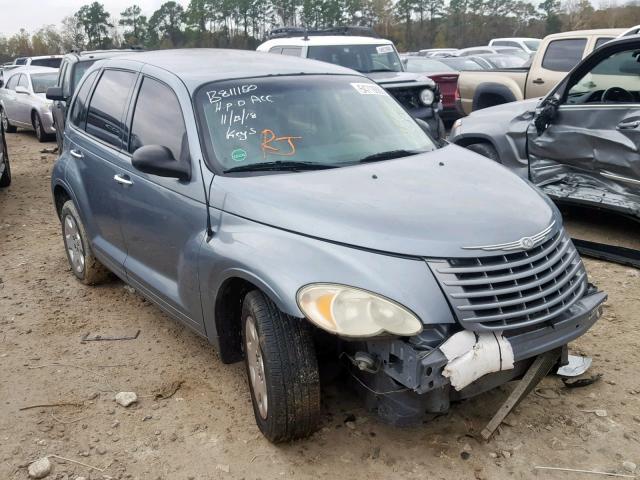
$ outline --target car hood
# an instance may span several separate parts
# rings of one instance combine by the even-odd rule
[[[542,97],[538,97],[529,99],[511,102],[474,111],[468,116],[472,118],[489,116],[492,115],[507,115],[511,117],[522,115],[530,111],[533,112],[540,101]]]
[[[408,72],[373,72],[364,74],[374,81],[382,86],[402,86],[399,84],[413,84],[411,83],[429,84],[434,85],[434,82],[424,74],[420,74]]]
[[[481,255],[483,251],[462,249],[469,246],[499,244],[513,241],[541,232],[556,218],[557,213],[550,201],[527,183],[500,165],[465,149],[451,145],[436,151],[399,159],[327,170],[242,177],[216,176],[212,188],[218,205],[226,212],[267,225],[324,240],[393,254],[436,257],[464,257]]]

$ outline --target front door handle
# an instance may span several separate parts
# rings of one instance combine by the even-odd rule
[[[543,84],[545,83],[543,79],[541,78],[537,78],[532,81],[533,84]]]
[[[120,175],[118,174],[113,177],[116,182],[123,185],[128,186],[132,185],[133,183],[129,178],[129,177],[125,175]]]
[[[640,126],[640,120],[635,120],[631,121],[625,121],[621,122],[617,125],[617,129],[622,130],[630,129],[634,129]]]
[[[71,156],[78,159],[82,159],[84,157],[82,153],[82,152],[72,149],[70,151]]]

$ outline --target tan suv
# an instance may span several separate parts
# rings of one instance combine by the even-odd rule
[[[458,106],[466,115],[476,110],[514,101],[544,96],[576,65],[586,56],[601,45],[615,38],[625,30],[621,29],[598,29],[577,31],[554,34],[545,37],[532,59],[530,66],[519,68],[500,69],[484,71],[473,71],[461,72],[458,82],[459,101]]]

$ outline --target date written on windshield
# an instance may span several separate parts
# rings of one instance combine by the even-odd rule
[[[295,141],[300,139],[303,137],[293,136],[277,136],[271,129],[265,129],[260,133],[262,134],[261,143],[261,149],[263,153],[263,157],[266,159],[268,155],[287,156],[293,156],[296,152],[296,146]]]

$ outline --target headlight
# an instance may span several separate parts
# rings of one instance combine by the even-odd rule
[[[402,306],[388,299],[365,290],[336,284],[312,284],[299,289],[297,296],[297,302],[304,315],[313,323],[328,332],[347,337],[374,337],[385,333],[401,336],[412,336],[422,332],[422,322],[411,312]]]
[[[433,103],[435,97],[433,91],[429,89],[424,89],[419,93],[420,100],[424,105],[429,106]]]

